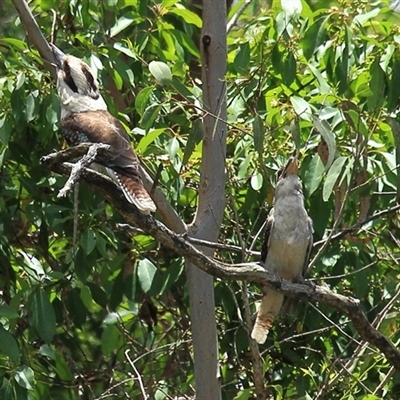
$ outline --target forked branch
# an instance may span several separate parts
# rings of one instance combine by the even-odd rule
[[[257,263],[251,263],[228,265],[206,256],[189,242],[184,235],[178,235],[151,216],[146,216],[142,214],[132,205],[127,202],[121,190],[110,178],[89,169],[83,169],[81,173],[81,180],[102,192],[107,199],[120,213],[128,224],[134,225],[153,237],[164,245],[170,248],[200,269],[217,278],[224,280],[247,281],[253,282],[261,286],[267,286],[283,292],[286,296],[300,300],[314,303],[321,302],[333,307],[349,317],[362,339],[377,347],[395,368],[400,372],[400,351],[394,347],[390,341],[370,324],[362,310],[358,300],[335,293],[323,286],[311,286],[304,284],[297,284],[286,281],[268,272]],[[67,154],[63,151],[46,156],[42,160],[52,171],[69,177],[74,164],[64,162]],[[83,153],[81,148],[70,148],[68,152],[68,157],[73,158]]]

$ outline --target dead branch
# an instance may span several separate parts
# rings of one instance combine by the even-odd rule
[[[225,280],[248,281],[282,291],[286,296],[300,300],[315,303],[320,302],[331,306],[347,316],[352,322],[362,339],[377,347],[394,367],[400,371],[400,351],[394,347],[389,340],[371,325],[361,308],[358,300],[335,293],[323,286],[311,286],[303,284],[296,284],[283,280],[277,276],[268,272],[257,263],[249,263],[228,265],[206,256],[189,242],[184,236],[176,234],[152,216],[146,216],[142,214],[131,204],[127,202],[121,190],[110,178],[89,169],[82,170],[81,180],[102,192],[109,202],[118,210],[128,224],[132,224],[153,237],[161,243],[173,250],[200,269],[213,276]],[[69,176],[74,164],[58,161],[65,158],[65,151],[54,153],[43,158],[42,162],[54,172],[64,175]],[[72,157],[76,157],[81,149],[74,153],[74,148],[67,149]]]

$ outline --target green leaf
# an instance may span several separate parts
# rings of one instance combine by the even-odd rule
[[[385,74],[381,67],[379,58],[376,58],[371,65],[370,70],[370,75],[371,79],[369,85],[371,91],[373,95],[368,98],[367,103],[369,111],[375,111],[381,108],[385,99],[385,94],[384,96],[386,86],[385,81]]]
[[[11,126],[9,122],[6,118],[5,116],[1,119],[0,120],[0,141],[4,144],[2,145],[8,146],[10,136],[11,132]]]
[[[389,122],[395,142],[395,153],[396,163],[397,179],[396,190],[397,192],[396,197],[397,201],[400,201],[400,124],[393,118],[389,118]]]
[[[126,55],[131,58],[135,59],[136,60],[138,58],[136,54],[131,50],[127,47],[123,46],[120,42],[116,42],[113,46],[117,51]]]
[[[329,155],[327,163],[325,167],[326,171],[331,165],[336,156],[336,143],[334,135],[329,126],[327,122],[319,119],[318,117],[313,116],[313,120],[314,126],[321,135],[324,140],[327,144],[329,152]]]
[[[336,71],[336,76],[339,82],[338,90],[340,94],[347,93],[349,86],[348,79],[349,81],[349,57],[350,59],[349,49],[351,46],[350,40],[351,34],[347,25],[345,23],[344,30],[345,34],[344,41],[344,45],[340,50],[340,58],[336,62],[336,66],[335,73]]]
[[[93,300],[91,292],[88,286],[83,286],[81,289],[80,293],[80,297],[86,309],[89,310],[91,309],[93,304]]]
[[[250,46],[248,42],[244,42],[246,43],[241,44],[239,48],[239,50],[235,57],[233,65],[237,72],[242,73],[248,68],[250,60]]]
[[[72,381],[74,378],[64,356],[58,351],[55,352],[56,366],[56,371],[59,378],[63,381]]]
[[[281,6],[284,13],[287,17],[299,16],[301,14],[302,10],[302,4],[301,0],[281,0]]]
[[[151,144],[166,130],[163,128],[159,129],[153,129],[148,132],[144,136],[140,141],[137,147],[136,146],[136,151],[139,153],[144,153],[150,144]]]
[[[121,333],[117,326],[113,325],[107,325],[102,333],[101,340],[101,349],[105,356],[113,354],[116,350],[122,346],[123,342],[123,338]]]
[[[242,390],[235,396],[233,400],[248,400],[250,397],[252,393],[252,389],[246,389]]]
[[[149,63],[149,70],[150,72],[158,82],[162,85],[164,85],[171,82],[172,80],[172,75],[171,71],[169,67],[166,63],[159,61],[153,61]]]
[[[289,86],[294,80],[296,77],[296,60],[292,52],[290,51],[285,60],[283,64],[282,79],[285,84]]]
[[[252,176],[251,179],[251,186],[255,191],[259,191],[261,188],[263,184],[263,177],[261,173],[259,172],[258,172]]]
[[[315,50],[324,42],[326,34],[326,25],[331,16],[325,16],[316,20],[309,28],[306,33],[303,42],[302,40],[303,50],[304,55],[308,61],[314,53]]]
[[[111,38],[115,36],[124,30],[128,27],[135,21],[133,18],[122,17],[118,19],[115,25],[111,28],[110,32],[110,36]]]
[[[15,379],[18,384],[22,387],[28,390],[33,390],[34,384],[34,374],[33,370],[29,367],[28,366],[24,366],[22,367],[18,367],[15,371]]]
[[[97,285],[94,284],[88,281],[87,285],[89,288],[91,292],[94,301],[103,308],[106,308],[108,300],[107,293],[101,288]]]
[[[3,325],[0,324],[0,350],[7,356],[15,363],[18,363],[20,358],[20,354],[18,345],[16,341],[12,335],[7,331],[4,329]]]
[[[13,308],[5,304],[1,305],[0,306],[0,317],[2,317],[10,319],[14,319],[19,317],[19,315],[17,311]]]
[[[150,289],[153,282],[154,277],[156,273],[157,269],[151,261],[147,259],[142,259],[144,260],[139,261],[138,265],[137,274],[139,282],[144,292],[148,292]]]
[[[37,289],[31,297],[31,300],[29,308],[30,314],[30,324],[35,328],[39,335],[45,342],[50,343],[54,337],[56,324],[55,315],[53,307],[50,302],[46,293],[43,289]]]
[[[400,93],[399,89],[400,85],[400,61],[399,57],[395,57],[394,62],[392,68],[392,74],[390,82],[388,86],[388,98],[387,102],[388,102],[387,108],[389,113],[393,111],[397,107],[399,103]]]
[[[147,131],[151,128],[153,127],[154,122],[159,115],[160,111],[161,111],[162,107],[161,105],[153,105],[149,107],[148,107],[145,112],[140,121],[140,126]]]
[[[200,119],[196,119],[193,123],[192,128],[189,133],[188,139],[185,148],[183,158],[183,163],[185,166],[188,162],[196,146],[200,143],[204,136],[204,127],[202,122]]]
[[[32,93],[31,93],[27,96],[26,103],[26,118],[28,122],[32,121],[35,117],[35,101],[34,97]]]
[[[310,121],[312,120],[312,112],[309,103],[302,98],[297,96],[292,96],[291,95],[290,100],[295,111],[297,115],[301,118],[305,120]]]
[[[15,89],[18,90],[20,89],[25,82],[25,77],[26,79],[25,73],[21,72],[19,73],[18,73],[15,85]]]
[[[254,119],[253,124],[254,146],[260,157],[263,157],[264,151],[264,142],[265,130],[263,121],[259,115],[257,114]]]
[[[82,233],[80,241],[85,255],[89,255],[94,249],[96,246],[96,241],[95,236],[92,230],[88,229]]]
[[[80,296],[79,290],[76,287],[69,292],[67,302],[67,308],[68,312],[74,323],[78,328],[82,329],[82,325],[85,323],[87,315],[87,310]]]
[[[149,99],[154,90],[154,86],[150,86],[150,87],[143,88],[138,94],[136,97],[135,102],[135,108],[137,112],[138,112],[140,116],[143,116],[146,107]]]
[[[319,155],[315,154],[312,159],[307,170],[306,171],[304,181],[305,187],[307,188],[309,196],[311,196],[319,186],[323,178],[323,174],[325,169],[324,165]]]
[[[44,344],[40,347],[39,352],[40,354],[51,359],[52,360],[56,360],[56,354],[53,348],[46,344]]]
[[[341,157],[343,156],[339,157],[334,161],[327,174],[327,177],[325,183],[323,187],[323,200],[326,202],[329,198],[333,191],[333,188],[338,179],[344,165],[348,159],[347,157]]]
[[[23,256],[25,260],[27,267],[26,271],[29,275],[35,279],[40,278],[38,279],[43,279],[46,274],[39,260],[30,254],[24,253],[26,252],[20,251]]]
[[[3,399],[14,399],[14,394],[13,385],[9,380],[4,378],[2,381],[2,384],[0,388],[0,398]]]
[[[186,23],[188,23],[194,25],[199,28],[203,27],[202,26],[202,21],[200,17],[198,15],[191,11],[186,9],[176,8],[175,7],[170,9],[169,8],[168,12],[176,15],[181,17],[184,21]]]

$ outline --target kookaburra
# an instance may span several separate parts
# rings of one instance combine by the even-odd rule
[[[278,181],[275,191],[274,205],[267,219],[261,255],[262,264],[268,271],[276,274],[286,280],[300,280],[306,273],[313,240],[313,230],[312,221],[309,217],[305,208],[301,182],[298,176],[298,163],[296,157],[291,157]],[[268,288],[262,299],[258,312],[256,321],[250,336],[260,344],[264,343],[275,317],[281,310],[284,298],[283,293]]]
[[[61,101],[61,125],[63,134],[69,145],[74,146],[84,142],[103,143],[112,146],[109,158],[102,163],[106,168],[108,174],[118,182],[127,200],[134,205],[144,214],[156,211],[156,206],[143,185],[139,167],[139,161],[131,146],[129,138],[125,130],[119,121],[108,112],[106,104],[99,91],[99,86],[89,66],[80,59],[70,55],[66,55],[54,45],[50,44],[57,65],[57,88]]]

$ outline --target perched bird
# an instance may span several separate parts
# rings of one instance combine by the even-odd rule
[[[276,186],[275,192],[274,205],[267,219],[261,255],[262,265],[270,272],[275,273],[285,280],[300,280],[305,274],[308,267],[308,262],[313,240],[313,230],[312,221],[309,217],[305,208],[301,182],[297,174],[298,170],[297,157],[291,157],[288,162]],[[283,294],[272,289],[268,288],[263,297],[251,335],[253,339],[262,344],[266,339],[275,317],[281,310],[284,298]]]
[[[86,142],[107,144],[111,146],[111,151],[108,159],[102,163],[106,168],[109,175],[117,181],[128,201],[133,204],[144,214],[155,212],[156,206],[143,185],[139,169],[139,161],[131,146],[129,138],[121,123],[108,112],[106,104],[99,91],[98,83],[88,65],[77,57],[65,54],[54,45],[49,44],[55,59],[57,68],[57,89],[61,99],[61,125],[63,134],[69,144],[73,146]]]

